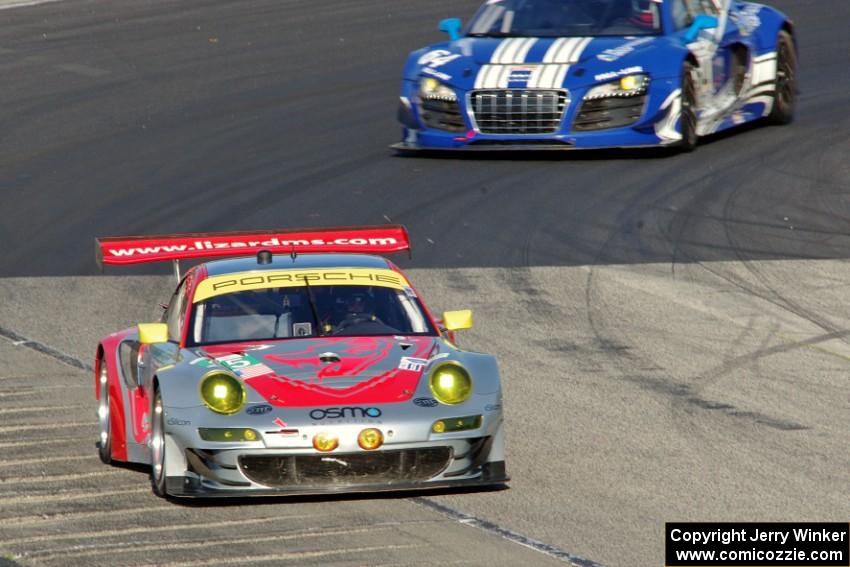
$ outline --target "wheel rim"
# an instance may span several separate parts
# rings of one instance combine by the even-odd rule
[[[789,55],[789,47],[787,42],[781,41],[779,47],[776,91],[779,102],[784,106],[789,106],[793,101],[795,86],[794,87],[795,75],[795,71]]]
[[[160,485],[165,471],[165,443],[163,421],[163,408],[161,398],[157,392],[153,410],[154,414],[152,422],[151,446],[152,456],[152,472],[155,482]]]
[[[99,393],[98,416],[100,431],[100,450],[105,453],[107,447],[109,442],[111,433],[108,385],[108,376],[105,361],[101,360],[98,380],[99,382]]]

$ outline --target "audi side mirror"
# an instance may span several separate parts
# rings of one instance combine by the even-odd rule
[[[461,37],[462,22],[460,18],[448,18],[440,21],[438,25],[438,30],[447,34],[452,42]]]

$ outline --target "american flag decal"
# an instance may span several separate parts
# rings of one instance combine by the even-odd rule
[[[274,372],[271,368],[264,364],[260,363],[242,368],[237,371],[239,376],[244,379],[247,379],[274,373]]]

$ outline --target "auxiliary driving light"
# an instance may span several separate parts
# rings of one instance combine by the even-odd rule
[[[361,431],[358,436],[358,443],[361,448],[365,450],[373,450],[379,448],[383,442],[383,435],[379,429],[373,428],[368,428]]]
[[[442,433],[478,429],[482,423],[482,415],[477,415],[475,416],[471,416],[438,420],[432,426],[432,432],[437,433]]]
[[[214,412],[226,415],[230,415],[239,412],[245,405],[247,398],[245,389],[241,381],[231,374],[220,371],[212,371],[202,378],[200,385],[200,398]]]
[[[452,405],[460,404],[468,399],[472,392],[472,380],[469,374],[463,366],[456,362],[445,362],[434,369],[431,373],[429,383],[431,391],[436,399],[443,404]]]
[[[249,442],[256,441],[259,436],[255,430],[242,428],[199,428],[198,431],[200,438],[205,441],[222,442]]]
[[[339,441],[337,437],[325,432],[320,432],[313,437],[313,446],[317,451],[324,452],[328,452],[332,451],[338,447]]]

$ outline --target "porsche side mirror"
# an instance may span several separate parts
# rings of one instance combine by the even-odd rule
[[[704,29],[714,29],[718,27],[719,22],[717,17],[704,14],[699,14],[694,19],[687,31],[685,37],[686,42],[689,43],[693,42],[698,36],[700,31]]]
[[[471,310],[459,310],[455,311],[447,311],[442,314],[443,325],[446,330],[451,331],[469,329],[473,327],[473,316]]]
[[[161,323],[149,323],[147,324],[139,324],[138,329],[139,341],[143,344],[149,345],[165,343],[168,342],[168,328],[167,324]]]
[[[448,18],[440,21],[438,25],[438,30],[447,34],[452,42],[461,37],[462,22],[460,18]]]

